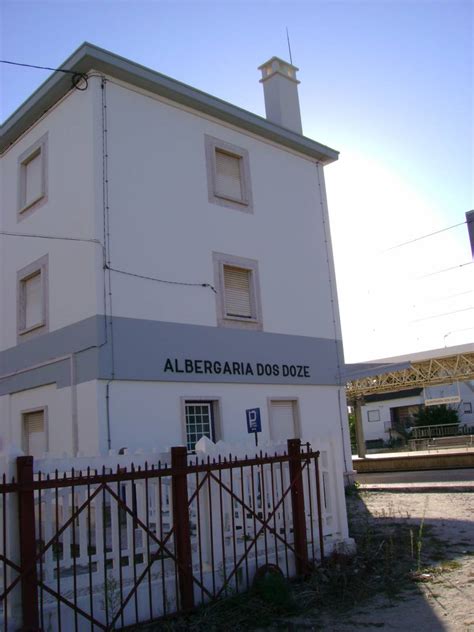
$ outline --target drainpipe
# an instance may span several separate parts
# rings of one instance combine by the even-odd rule
[[[79,441],[78,418],[77,393],[76,363],[75,353],[70,354],[70,377],[71,399],[71,409],[72,431],[72,448],[73,456],[77,457],[79,450]]]
[[[107,438],[107,442],[108,450],[111,450],[111,438],[110,415],[110,385],[111,381],[108,381],[106,385],[106,416]]]

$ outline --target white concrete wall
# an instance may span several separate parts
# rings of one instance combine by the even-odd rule
[[[261,441],[270,441],[268,398],[298,399],[302,440],[323,439],[327,442],[329,435],[338,444],[342,455],[341,429],[337,412],[337,388],[333,387],[222,384],[164,383],[120,381],[111,383],[109,388],[111,448],[117,450],[125,447],[131,450],[157,448],[164,451],[172,446],[184,444],[184,421],[182,411],[182,398],[189,399],[206,397],[210,399],[219,398],[220,404],[221,434],[219,438],[229,444],[249,439],[253,442],[253,436],[247,433],[245,409],[260,407],[262,426]],[[106,429],[106,382],[102,380],[99,384],[101,451],[106,452],[108,448]]]
[[[56,456],[60,456],[65,453],[72,454],[71,397],[69,388],[57,389],[55,385],[48,385],[2,397],[2,399],[11,398],[8,404],[10,411],[10,422],[8,430],[9,436],[9,444],[22,449],[22,413],[31,409],[47,407],[47,421],[46,425],[48,452]],[[8,424],[2,425],[2,430]]]
[[[102,139],[94,136],[96,118],[101,114],[96,108],[98,86],[92,80],[87,91],[73,91],[5,152],[2,158],[2,180],[0,210],[0,230],[42,235],[64,236],[89,239],[98,237],[95,214],[97,196],[95,176],[98,146]],[[57,329],[97,313],[99,292],[96,285],[102,281],[97,275],[101,262],[101,249],[96,244],[80,242],[5,236],[0,236],[0,349],[12,347],[17,343],[16,295],[17,271],[44,255],[49,254],[49,331]],[[48,136],[47,162],[48,201],[21,221],[17,221],[18,199],[19,156],[47,132]]]
[[[0,397],[0,454],[13,448],[22,449],[22,413],[33,409],[46,407],[47,411],[46,417],[48,449],[49,454],[59,457],[73,454],[73,440],[72,421],[73,401],[71,397],[71,389],[67,387],[58,389],[52,384],[19,392],[14,394]],[[94,455],[99,454],[98,428],[98,420],[97,381],[91,381],[77,386],[77,408],[79,452],[86,455]]]
[[[390,427],[391,421],[390,408],[409,406],[422,404],[423,400],[421,396],[410,397],[369,403],[362,406],[362,415],[364,434],[365,440],[375,440],[382,439],[386,442],[390,437],[388,430],[384,430],[385,426]],[[378,410],[380,414],[380,421],[374,422],[368,422],[368,411]]]
[[[213,251],[259,260],[264,331],[334,338],[327,258],[325,246],[317,168],[313,162],[262,140],[178,107],[110,83],[107,87],[111,265],[116,268],[169,280],[214,283],[212,256]],[[216,325],[215,296],[210,290],[161,284],[114,274],[112,286],[114,315],[207,325]],[[209,203],[208,195],[204,137],[205,133],[248,150],[254,203],[254,214],[247,213]]]

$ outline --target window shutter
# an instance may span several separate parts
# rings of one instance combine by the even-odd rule
[[[44,424],[44,411],[38,411],[26,414],[24,419],[25,429],[25,447],[28,454],[35,457],[42,457],[46,451],[46,436]]]
[[[245,269],[227,266],[224,266],[225,305],[225,309],[226,315],[244,318],[252,318],[251,294],[250,287],[250,271]]]
[[[271,401],[271,436],[273,440],[284,441],[295,437],[296,430],[295,428],[294,409],[292,401]]]
[[[24,287],[24,299],[25,329],[41,323],[43,322],[43,302],[42,281],[41,272],[38,273],[23,281]]]
[[[26,206],[30,204],[39,198],[40,198],[43,193],[42,176],[42,155],[40,150],[24,165],[25,173],[25,198],[24,202]]]
[[[241,173],[241,157],[231,155],[217,149],[215,150],[216,167],[216,194],[238,200],[243,200]]]

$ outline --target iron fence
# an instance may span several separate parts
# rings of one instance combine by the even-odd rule
[[[9,481],[4,474],[0,489],[0,615],[4,630],[21,628],[31,630],[109,630],[153,620],[249,589],[256,571],[263,566],[276,564],[287,577],[307,574],[313,564],[324,557],[322,506],[326,501],[320,478],[319,453],[295,440],[288,440],[286,453],[269,455],[260,453],[252,457],[189,458],[184,447],[171,448],[171,465],[160,462],[137,467],[90,469],[34,474],[33,457],[17,457],[17,477]]]

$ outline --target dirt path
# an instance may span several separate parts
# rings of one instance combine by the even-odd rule
[[[358,499],[349,499],[350,510],[361,513],[368,512],[370,520],[388,522],[401,521],[419,525],[424,516],[425,529],[421,539],[423,564],[434,567],[419,577],[421,581],[413,582],[411,587],[393,600],[383,595],[379,595],[343,615],[327,612],[313,627],[308,619],[295,627],[310,628],[334,632],[382,628],[388,630],[425,631],[474,632],[474,493],[414,493],[374,492],[361,493],[362,506],[357,507]]]

